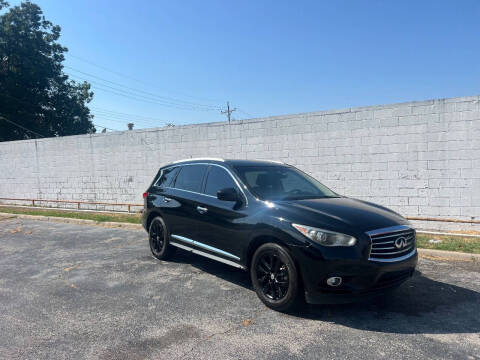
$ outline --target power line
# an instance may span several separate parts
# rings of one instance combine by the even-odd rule
[[[175,103],[162,100],[158,100],[154,98],[139,94],[130,91],[100,83],[92,80],[88,80],[80,78],[75,75],[69,74],[72,78],[77,79],[84,80],[94,84],[94,88],[109,93],[127,98],[131,100],[141,101],[143,102],[174,108],[185,110],[198,111],[216,111],[216,108],[200,108],[193,105]]]
[[[109,114],[116,115],[120,117],[127,117],[132,118],[130,117],[141,118],[146,120],[159,121],[164,121],[163,119],[155,118],[142,115],[132,114],[120,112],[95,106],[90,107],[96,111],[97,111]]]
[[[14,122],[8,119],[3,117],[4,116],[0,116],[0,119],[2,119],[18,127],[31,133],[41,137],[42,138],[46,137],[42,135],[25,127]]]
[[[10,95],[8,94],[3,94],[3,96],[6,96],[10,98],[18,101],[25,104],[31,105],[32,104],[26,101]],[[46,137],[42,135],[34,132],[28,129],[24,128],[25,130],[30,131],[35,134],[42,137]],[[14,123],[13,122],[3,117],[0,117],[1,118],[12,123]],[[21,126],[17,124],[13,124],[18,126],[22,127]],[[110,130],[116,131],[118,130],[111,129]],[[92,123],[94,122],[91,123],[94,125],[96,125]],[[91,120],[90,118],[89,120]]]
[[[139,121],[135,118],[125,119],[111,118],[107,116],[103,115],[97,116],[96,114],[94,118],[94,119],[98,119],[103,120],[110,121],[123,124],[130,122],[138,123]],[[139,124],[143,127],[158,127],[153,124],[141,123]]]
[[[105,79],[96,75],[91,74],[74,68],[69,66],[64,67],[81,74],[87,76],[118,86],[140,93],[145,94],[151,97],[157,98],[168,103],[172,104],[183,105],[193,107],[198,107],[207,108],[213,110],[217,110],[220,108],[217,106],[209,105],[205,104],[201,104],[174,98],[163,96],[158,95],[150,92],[135,88],[116,82]],[[108,86],[103,84],[101,85]]]
[[[70,56],[76,59],[89,64],[98,68],[124,78],[128,78],[137,82],[142,83],[145,85],[150,86],[157,88],[158,88],[155,84],[149,83],[124,73],[118,72],[110,69],[110,68],[97,64],[96,63],[78,56],[68,53],[68,56]],[[184,96],[195,99],[210,101],[217,101],[217,100],[185,94],[183,92],[182,96]]]
[[[3,94],[3,95],[20,102],[28,105],[30,105],[32,104],[26,101],[10,95],[8,94]],[[104,120],[109,120],[109,121],[112,119],[106,119]],[[112,130],[117,131],[119,130],[109,129]],[[95,114],[91,114],[94,115],[96,118]],[[107,110],[105,111],[109,111],[111,110]],[[131,115],[130,113],[129,115]]]
[[[42,138],[44,138],[46,137],[42,135],[25,127],[10,120],[1,116],[0,115],[0,119],[4,120],[22,129],[38,136]],[[120,131],[116,129],[112,129],[99,124],[92,124],[97,127],[102,127],[112,131]]]
[[[252,118],[254,118],[254,116],[245,111],[241,109],[237,109],[238,111]]]
[[[221,110],[221,114],[227,114],[228,121],[231,122],[231,114],[238,109],[231,109],[227,101],[227,110],[222,110],[218,106],[196,103],[183,100],[156,95],[156,94],[138,89],[105,79],[101,77],[79,70],[69,66],[64,66],[74,71],[87,76],[92,77],[105,83],[99,83],[92,80],[86,80],[94,84],[96,89],[132,100],[138,101],[185,110],[196,111],[216,111]],[[127,116],[135,118],[135,121],[151,124],[151,121],[161,121],[165,123],[163,120],[150,118],[144,116],[114,112],[103,112],[99,109],[100,116],[117,119]],[[74,78],[84,81],[85,79],[73,74],[67,74]],[[249,116],[253,116],[242,110],[237,110]],[[104,82],[115,85],[111,86]],[[18,101],[26,102],[17,98]]]
[[[140,115],[131,114],[114,111],[107,109],[100,108],[95,106],[91,106],[92,110],[94,110],[95,118],[99,118],[120,123],[124,123],[127,121],[133,121],[136,123],[140,123],[141,126],[146,126],[153,127],[164,126],[169,123],[162,119],[157,118],[147,117]]]
[[[113,129],[109,128],[104,126],[100,124],[94,123],[93,125],[96,127],[100,127],[113,131],[121,131],[123,130]]]
[[[210,105],[200,104],[191,103],[179,100],[169,100],[169,98],[164,97],[160,96],[141,90],[133,88],[114,82],[96,77],[95,78],[99,79],[104,82],[111,83],[120,87],[115,87],[105,84],[96,82],[96,81],[79,77],[78,75],[69,74],[71,77],[103,86],[111,89],[117,91],[124,92],[131,95],[139,97],[143,97],[153,101],[160,102],[165,105],[171,105],[179,107],[184,107],[190,109],[200,108],[202,110],[214,111],[218,109],[218,107]],[[124,90],[123,88],[128,89],[132,90]],[[93,77],[95,76],[87,75]]]

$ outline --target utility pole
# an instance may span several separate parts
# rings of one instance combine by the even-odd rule
[[[237,110],[236,108],[230,109],[230,106],[228,100],[227,103],[227,110],[221,111],[221,114],[227,114],[229,125],[231,121],[231,114],[232,112]]]

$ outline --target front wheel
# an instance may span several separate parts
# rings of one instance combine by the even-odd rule
[[[149,242],[151,251],[154,257],[161,260],[166,260],[170,258],[173,254],[175,250],[169,243],[168,238],[168,234],[167,229],[165,223],[161,217],[155,217],[151,222],[149,228]]]
[[[287,311],[292,310],[299,301],[299,278],[296,266],[288,251],[283,247],[275,243],[266,243],[258,248],[253,256],[250,269],[250,274],[253,286],[260,300],[267,306],[278,311]]]

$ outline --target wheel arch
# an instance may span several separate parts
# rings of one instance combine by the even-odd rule
[[[147,219],[145,225],[146,223],[146,229],[148,233],[150,226],[150,225],[153,219],[158,216],[163,218],[162,214],[158,211],[154,210],[152,210],[148,215]]]
[[[256,250],[261,246],[266,243],[275,243],[281,245],[287,249],[296,263],[296,260],[292,253],[292,250],[290,245],[279,237],[271,234],[259,234],[254,236],[250,242],[246,252],[245,259],[245,264],[248,270],[250,267],[252,258]]]
[[[245,263],[247,272],[250,272],[250,268],[252,259],[255,252],[259,247],[266,243],[275,243],[285,248],[289,253],[296,266],[298,278],[298,284],[301,291],[304,291],[304,283],[302,269],[297,258],[294,254],[293,248],[297,246],[287,241],[283,240],[279,237],[271,234],[261,234],[256,236],[251,240],[246,253]]]

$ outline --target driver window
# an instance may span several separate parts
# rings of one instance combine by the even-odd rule
[[[205,188],[205,194],[217,197],[217,191],[222,189],[229,188],[237,188],[236,184],[229,173],[224,169],[218,166],[211,166],[208,175]]]

